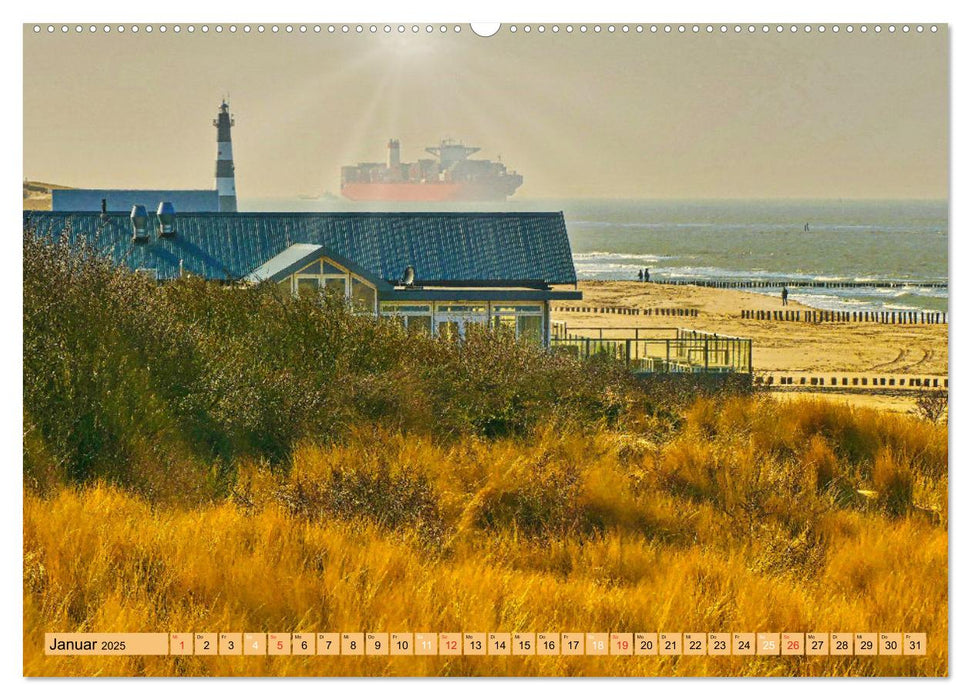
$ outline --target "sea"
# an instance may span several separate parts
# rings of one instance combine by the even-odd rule
[[[946,201],[913,200],[713,200],[709,201],[581,199],[515,199],[502,203],[474,203],[435,205],[437,211],[563,211],[579,280],[637,280],[638,272],[648,268],[651,281],[697,280],[766,282],[799,281],[873,283],[898,282],[903,286],[857,286],[842,288],[791,287],[789,298],[812,307],[830,310],[948,310],[948,206]],[[412,211],[429,210],[429,204],[364,204],[326,196],[316,199],[260,199],[240,202],[242,210],[283,211]],[[751,290],[777,297],[778,286]]]

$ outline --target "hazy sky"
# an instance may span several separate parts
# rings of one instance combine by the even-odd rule
[[[222,95],[229,93],[237,121],[233,135],[239,199],[339,191],[340,165],[384,159],[387,138],[400,138],[403,161],[413,161],[445,135],[482,147],[479,157],[497,157],[525,176],[517,197],[720,198],[724,197],[945,198],[948,184],[948,33],[808,34],[637,34],[521,33],[479,38],[464,27],[462,34],[322,34],[157,33],[36,34],[24,28],[24,177],[71,186],[133,188],[214,188],[215,129],[210,125]]]

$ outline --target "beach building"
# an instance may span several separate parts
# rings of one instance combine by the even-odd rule
[[[131,213],[75,211],[24,212],[24,227],[49,241],[65,237],[72,246],[84,242],[117,264],[148,274],[162,282],[188,274],[231,285],[275,284],[293,294],[331,290],[345,297],[359,311],[398,318],[407,328],[462,338],[469,324],[505,325],[515,330],[518,337],[547,345],[550,340],[550,301],[580,301],[582,293],[574,289],[552,289],[553,285],[576,285],[576,275],[563,213],[197,213],[148,201],[138,202]]]
[[[218,212],[237,212],[237,204],[231,130],[235,123],[227,102],[223,99],[212,125],[217,128],[217,150],[215,176],[216,189],[210,190],[136,190],[104,189],[52,189],[52,210],[56,212],[130,212],[133,206],[168,201],[181,213]]]

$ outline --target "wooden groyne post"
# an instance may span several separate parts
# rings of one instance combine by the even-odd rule
[[[827,323],[870,323],[900,325],[936,325],[949,323],[947,312],[911,311],[839,311],[813,309],[809,310],[741,310],[741,318],[748,320],[766,320],[788,322],[800,322],[816,324]]]

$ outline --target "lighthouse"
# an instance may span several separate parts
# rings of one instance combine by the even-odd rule
[[[235,123],[229,112],[229,106],[224,99],[219,108],[218,116],[212,123],[217,129],[216,189],[218,193],[219,207],[219,212],[237,212],[237,204],[231,134],[231,128]]]

